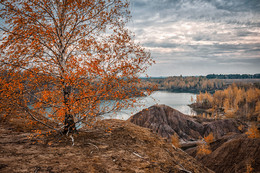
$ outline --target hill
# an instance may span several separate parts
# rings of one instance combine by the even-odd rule
[[[168,172],[185,172],[204,173],[212,172],[183,151],[173,148],[172,145],[158,135],[153,133],[148,129],[137,126],[127,121],[115,120],[103,120],[98,123],[96,127],[90,130],[85,129],[81,129],[78,134],[74,134],[74,146],[72,146],[72,140],[68,137],[59,135],[54,133],[48,136],[42,137],[40,141],[35,140],[39,138],[28,139],[28,135],[35,134],[19,130],[17,132],[15,126],[11,127],[5,123],[0,123],[0,172],[6,173],[13,172],[74,172],[109,172],[113,173],[120,172]]]
[[[168,106],[164,105],[155,105],[141,111],[129,118],[129,121],[139,126],[148,128],[164,137],[170,138],[171,134],[177,133],[180,138],[184,141],[192,141],[200,139],[206,136],[210,133],[213,133],[213,135],[216,139],[221,137],[230,132],[241,133],[238,129],[239,125],[242,123],[233,119],[213,120],[205,119],[197,117],[192,117],[184,114]]]
[[[249,138],[244,133],[248,126],[246,124],[234,119],[224,119],[218,120],[187,116],[168,106],[164,105],[154,105],[130,117],[129,121],[140,126],[149,128],[153,131],[165,137],[170,138],[173,133],[176,133],[182,141],[181,144],[181,148],[199,161],[205,166],[217,173],[227,173],[234,172],[243,173],[249,170],[249,165],[253,170],[255,172],[260,172],[260,138],[253,139]],[[207,155],[202,155],[198,154],[198,145],[205,143],[205,141],[201,140],[203,137],[208,135],[212,133],[214,137],[213,142],[211,142],[209,148],[212,152]]]
[[[232,172],[243,173],[247,171],[247,167],[250,166],[253,170],[253,172],[260,172],[260,138],[249,138],[244,134],[236,134],[232,133],[226,135],[210,144],[211,153],[207,155],[197,155],[197,147],[186,150],[186,152],[194,157],[202,163],[209,168],[213,170],[217,173],[228,173]]]

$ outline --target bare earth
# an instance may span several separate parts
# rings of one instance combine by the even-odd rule
[[[200,173],[212,172],[183,151],[174,148],[169,142],[145,128],[139,127],[127,121],[113,120],[106,120],[100,122],[99,126],[89,131],[81,131],[76,135],[74,135],[75,145],[73,146],[70,137],[62,137],[57,134],[42,138],[43,143],[27,138],[32,133],[26,132],[20,132],[15,128],[5,123],[0,123],[0,172],[6,173],[15,172],[74,172],[112,172],[110,173],[122,172],[189,172],[187,171]],[[108,128],[112,129],[110,133],[104,130]]]

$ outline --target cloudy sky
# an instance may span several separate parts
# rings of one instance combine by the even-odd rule
[[[132,13],[132,19],[128,25],[131,31],[135,32],[135,40],[150,51],[156,63],[149,69],[148,74],[152,76],[196,75],[204,75],[212,73],[219,74],[223,74],[238,73],[242,74],[246,73],[251,74],[256,73],[260,73],[260,0],[130,0],[130,9]]]

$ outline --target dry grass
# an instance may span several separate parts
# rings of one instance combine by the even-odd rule
[[[9,129],[7,125],[0,124],[0,140],[1,142],[0,149],[0,172],[6,173],[13,172],[90,172],[111,172],[115,173],[120,172],[178,172],[182,169],[188,170],[195,173],[211,172],[187,154],[179,150],[174,149],[171,144],[156,134],[150,132],[148,129],[139,127],[127,121],[113,120],[105,120],[100,122],[98,126],[90,130],[83,131],[83,129],[73,136],[76,145],[72,146],[71,138],[64,136],[60,136],[56,134],[52,134],[42,139],[43,143],[28,139],[28,133],[12,131],[16,129]],[[106,132],[108,128],[111,132]]]
[[[176,148],[180,148],[180,143],[178,135],[175,133],[175,134],[171,136],[171,142]]]

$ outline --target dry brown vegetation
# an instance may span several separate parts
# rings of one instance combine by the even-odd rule
[[[211,144],[214,140],[214,137],[212,131],[208,136],[204,136],[204,138],[203,138],[205,142],[206,143],[200,143],[197,148],[197,155],[207,155],[211,153],[212,152],[210,148],[210,142]]]
[[[249,127],[247,132],[246,133],[249,139],[250,138],[260,138],[260,132],[257,127],[256,125],[251,125],[253,126]]]
[[[245,134],[240,134],[230,133],[218,139],[210,144],[211,153],[198,155],[197,152],[198,151],[197,147],[191,148],[185,151],[194,157],[199,161],[209,168],[213,170],[217,173],[232,173],[230,172],[244,173],[247,171],[256,172],[260,172],[260,138],[250,138]]]
[[[209,135],[204,137],[205,142],[208,144],[209,144],[214,141],[214,137],[212,132],[210,133],[209,134]]]
[[[253,87],[246,89],[239,87],[235,84],[233,84],[224,90],[218,90],[212,95],[206,92],[207,93],[200,93],[197,97],[195,104],[193,104],[193,107],[198,108],[206,109],[211,115],[213,117],[219,117],[220,114],[224,114],[224,116],[231,118],[238,118],[246,120],[251,120],[256,121],[259,119],[260,113],[260,89]]]
[[[176,133],[172,135],[171,138],[171,142],[175,147],[180,148],[180,142],[179,137]]]
[[[211,153],[212,151],[210,149],[209,145],[205,144],[199,144],[197,148],[197,155],[207,155]]]
[[[41,138],[37,141],[38,138],[28,139],[28,135],[32,134],[27,129],[23,129],[23,132],[16,132],[15,124],[11,125],[7,123],[0,123],[0,172],[6,173],[15,172],[71,172],[75,173],[80,172],[109,172],[113,173],[122,172],[159,172],[183,172],[188,171],[196,173],[207,173],[211,171],[203,166],[194,159],[179,149],[174,149],[171,144],[162,138],[155,134],[150,132],[148,129],[139,127],[127,121],[113,120],[106,120],[98,123],[97,127],[90,129],[82,129],[78,134],[74,134],[74,146],[72,146],[71,138],[67,136],[60,136],[57,134],[53,134]],[[105,131],[109,129],[110,133]]]

